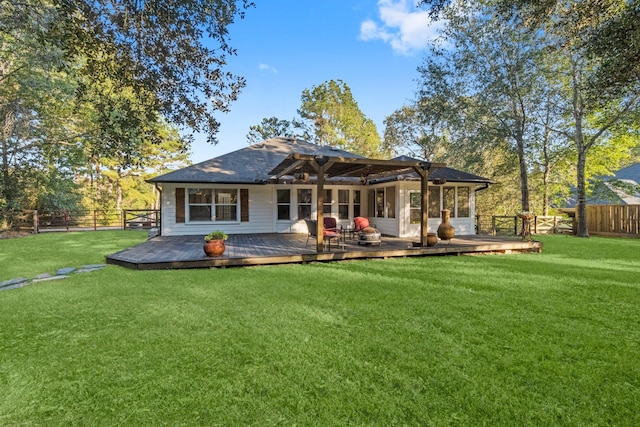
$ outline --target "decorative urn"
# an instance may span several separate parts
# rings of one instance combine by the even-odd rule
[[[455,229],[450,222],[450,210],[445,209],[441,211],[442,221],[437,230],[437,236],[442,240],[450,240],[454,237],[455,233]]]

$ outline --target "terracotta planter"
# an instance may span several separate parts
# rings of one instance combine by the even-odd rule
[[[205,254],[209,257],[221,257],[224,252],[226,247],[224,241],[225,240],[209,240],[204,243],[203,247]]]
[[[428,233],[427,236],[427,246],[433,246],[437,245],[438,241],[438,237],[436,233]]]
[[[455,229],[450,223],[450,212],[447,208],[441,211],[442,222],[438,228],[437,233],[438,237],[443,240],[450,240],[454,237],[455,233]]]

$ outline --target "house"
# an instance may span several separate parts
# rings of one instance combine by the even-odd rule
[[[355,216],[366,216],[383,234],[400,237],[422,236],[422,200],[427,200],[428,210],[427,230],[434,233],[440,223],[440,211],[445,208],[451,210],[451,221],[458,236],[475,234],[475,208],[476,192],[488,186],[491,180],[433,163],[402,157],[390,160],[370,159],[332,147],[321,146],[297,139],[277,137],[197,164],[150,179],[161,192],[161,234],[169,236],[182,235],[204,235],[216,228],[231,234],[268,233],[306,233],[307,229],[304,219],[332,216],[346,229],[351,225]],[[318,213],[319,201],[322,207]]]
[[[611,175],[602,176],[589,180],[590,188],[590,193],[587,197],[586,201],[588,205],[636,205],[640,204],[640,163],[637,163],[618,170]],[[577,191],[575,187],[571,187],[570,195],[563,205],[563,208],[574,208],[578,205],[577,198]]]
[[[613,176],[604,177],[605,184],[616,196],[620,198],[621,204],[632,205],[640,204],[640,163],[636,163],[615,172]]]

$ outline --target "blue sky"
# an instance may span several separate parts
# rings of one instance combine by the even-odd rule
[[[425,10],[416,8],[413,0],[298,0],[254,0],[257,6],[247,10],[245,19],[239,20],[230,27],[230,43],[237,51],[237,55],[228,58],[228,71],[245,77],[247,84],[229,112],[217,115],[221,125],[217,145],[208,144],[198,137],[192,147],[192,159],[195,163],[248,146],[245,138],[250,126],[258,124],[267,116],[290,120],[297,116],[296,112],[301,103],[301,93],[328,80],[343,80],[351,89],[354,97],[363,113],[375,122],[382,137],[384,118],[413,98],[417,87],[417,67],[421,64],[426,44],[435,34],[436,26],[430,22]]]

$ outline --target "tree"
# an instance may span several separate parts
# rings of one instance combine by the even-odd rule
[[[541,27],[552,25],[554,31],[566,34],[575,40],[579,40],[585,54],[596,66],[587,80],[584,89],[591,99],[600,99],[615,98],[625,94],[640,83],[640,62],[636,60],[640,55],[640,28],[637,24],[640,20],[640,6],[636,1],[614,0],[583,0],[570,3],[570,7],[566,7],[567,3],[557,0],[501,0],[498,5],[500,15],[508,19],[520,14],[522,22],[535,31]],[[421,0],[419,4],[430,8],[432,18],[440,18],[452,0]]]
[[[260,124],[250,126],[250,130],[246,137],[249,144],[252,144],[260,142],[270,138],[281,136],[295,136],[300,134],[305,139],[309,139],[310,137],[302,122],[294,118],[292,121],[279,119],[276,117],[263,118]]]
[[[540,74],[536,72],[536,61],[542,52],[537,48],[539,35],[526,30],[516,18],[506,22],[497,15],[494,3],[490,1],[467,1],[461,6],[450,6],[444,13],[448,21],[443,31],[443,37],[451,48],[433,49],[432,56],[426,59],[426,64],[419,69],[422,77],[421,100],[442,96],[441,90],[448,78],[449,93],[457,93],[458,105],[463,109],[478,108],[493,119],[479,123],[489,134],[497,136],[494,141],[499,144],[505,139],[511,143],[518,160],[521,203],[521,211],[530,211],[530,204],[527,156],[533,140],[533,114],[538,104],[534,96],[534,88],[540,84]],[[473,100],[472,104],[465,100]]]
[[[549,1],[544,3],[542,13],[527,0],[506,3],[515,7],[505,8],[505,2],[494,3],[498,6],[493,15],[511,24],[505,28],[485,26],[470,34],[474,38],[488,29],[495,40],[503,40],[505,34],[514,34],[513,23],[521,22],[520,28],[531,28],[522,34],[535,39],[539,48],[526,68],[537,72],[516,74],[507,72],[501,80],[508,83],[505,99],[511,99],[513,113],[525,105],[538,106],[537,110],[528,108],[528,115],[513,116],[513,126],[507,126],[504,130],[516,131],[514,140],[518,140],[519,125],[532,124],[527,131],[529,144],[522,146],[518,144],[521,178],[525,177],[524,170],[534,171],[537,165],[541,166],[545,190],[549,188],[550,165],[562,165],[562,160],[575,156],[575,179],[578,195],[578,236],[588,236],[586,225],[586,200],[588,172],[597,168],[587,166],[588,152],[601,145],[606,145],[616,125],[622,123],[638,104],[638,80],[628,79],[615,87],[606,86],[597,97],[593,83],[602,77],[602,58],[591,54],[590,35],[628,5],[614,1],[595,3],[588,0],[575,5]],[[451,20],[447,28],[454,28],[461,20],[450,14],[461,6],[452,6],[438,11]],[[491,91],[485,91],[476,99],[491,100],[492,105],[501,105]],[[527,98],[520,98],[515,86],[534,88],[527,92],[528,103],[522,102]],[[558,136],[572,143],[575,151],[569,152],[558,140]],[[483,2],[464,1],[463,5],[479,4],[485,6],[495,4],[491,1]],[[502,57],[509,58],[514,49],[502,48]],[[484,73],[476,74],[481,82],[493,69],[489,69]],[[494,51],[485,47],[479,51],[478,57]],[[463,19],[473,20],[478,14],[477,10],[470,19],[468,14],[462,14]],[[541,22],[535,21],[540,15],[550,18]],[[495,57],[491,64],[500,63],[501,57]],[[527,86],[522,78],[533,78]],[[554,92],[551,103],[547,102],[550,92]],[[455,39],[458,50],[461,44],[459,39]],[[462,68],[456,63],[454,72]],[[530,151],[522,153],[521,146]],[[607,156],[598,159],[601,163]],[[500,121],[507,124],[503,116]]]
[[[589,74],[588,65],[583,58],[569,53],[569,80],[566,87],[568,96],[570,100],[567,104],[567,109],[570,115],[565,127],[565,135],[575,146],[577,153],[576,179],[577,183],[577,214],[578,224],[577,235],[581,237],[588,237],[586,213],[587,177],[586,173],[588,153],[609,136],[613,126],[620,122],[632,109],[637,107],[640,99],[640,94],[636,94],[617,101],[613,101],[605,108],[600,108],[596,105],[588,103],[584,87],[585,79]]]
[[[72,201],[73,186],[71,182],[63,183],[59,180],[70,180],[71,176],[67,173],[73,159],[77,159],[77,147],[66,142],[67,126],[73,114],[72,101],[76,86],[70,74],[65,72],[62,52],[58,47],[41,37],[58,17],[54,9],[36,1],[14,4],[3,2],[0,6],[0,21],[2,25],[0,33],[0,142],[0,208],[19,209],[25,206],[41,208],[56,200],[66,206]],[[46,202],[45,194],[50,196],[50,202]],[[47,183],[53,186],[44,187]]]
[[[321,145],[329,145],[360,154],[366,157],[382,157],[384,153],[380,137],[372,120],[365,117],[353,97],[350,88],[341,80],[336,81],[332,80],[302,91],[302,105],[298,112],[302,119],[309,122],[314,134],[316,142]]]
[[[442,123],[434,112],[435,105],[426,105],[431,100],[423,99],[420,106],[414,105],[403,106],[384,119],[385,126],[384,143],[387,150],[399,154],[407,154],[411,157],[432,161],[442,161],[448,143],[446,132],[442,127]]]
[[[195,132],[204,132],[210,142],[217,142],[215,137],[219,124],[214,115],[219,111],[228,112],[230,102],[235,100],[245,83],[244,79],[223,70],[227,56],[236,53],[227,42],[228,27],[238,15],[242,19],[245,10],[254,4],[246,0],[182,0],[167,2],[112,0],[56,0],[55,5],[61,20],[46,37],[57,40],[71,59],[82,58],[85,62],[84,71],[89,81],[115,80],[132,89],[136,95],[153,94],[157,97],[155,107],[168,121]]]
[[[243,84],[243,79],[224,72],[225,57],[235,53],[227,43],[227,27],[252,3],[232,0],[159,2],[39,0],[0,3],[0,138],[0,207],[20,208],[45,206],[49,209],[72,208],[79,200],[78,183],[87,183],[94,191],[91,200],[105,207],[121,206],[126,188],[138,191],[126,181],[138,170],[146,168],[148,146],[155,144],[184,153],[188,152],[188,140],[180,137],[178,145],[165,145],[164,128],[169,119],[183,130],[205,131],[212,142],[218,125],[213,116],[216,111],[225,111]]]

